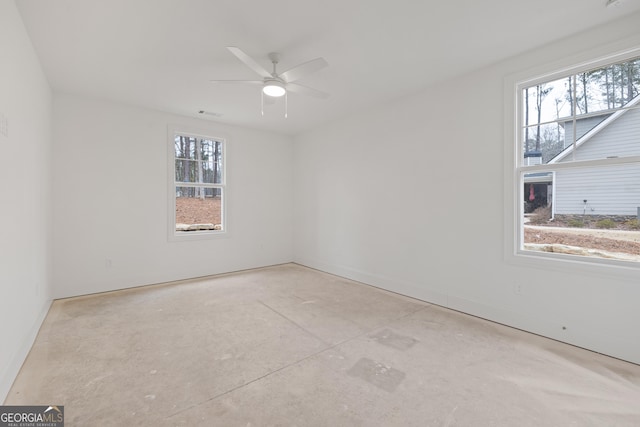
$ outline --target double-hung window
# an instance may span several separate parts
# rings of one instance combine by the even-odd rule
[[[515,158],[513,198],[515,202],[515,254],[614,265],[640,267],[640,49],[564,71],[516,83],[516,95]]]
[[[170,183],[170,237],[199,236],[219,234],[225,230],[225,199],[226,195],[225,174],[225,139],[176,131],[170,131],[170,174],[173,178]]]

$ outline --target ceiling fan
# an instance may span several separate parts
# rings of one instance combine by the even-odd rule
[[[267,100],[284,96],[289,92],[293,92],[318,98],[326,98],[330,95],[325,92],[309,87],[294,82],[329,65],[323,58],[317,58],[298,65],[282,73],[278,73],[276,68],[280,58],[279,53],[270,53],[268,56],[273,66],[273,71],[269,72],[238,47],[226,47],[230,52],[262,78],[262,80],[211,80],[211,82],[218,83],[242,83],[262,86],[263,102],[264,104],[264,95],[268,96]]]

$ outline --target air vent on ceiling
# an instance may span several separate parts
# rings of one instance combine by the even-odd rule
[[[207,115],[218,118],[221,117],[222,117],[223,114],[221,113],[205,111],[206,110],[200,110],[199,109],[198,114],[203,115]]]
[[[608,0],[606,4],[606,8],[607,7],[615,6],[616,7],[621,5],[625,0]]]

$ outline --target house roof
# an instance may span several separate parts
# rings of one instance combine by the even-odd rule
[[[528,173],[524,175],[524,183],[551,183],[553,178],[553,172],[538,172],[536,173]]]
[[[640,94],[630,101],[621,109],[612,113],[605,111],[600,114],[610,114],[610,116],[605,119],[582,136],[576,140],[576,149],[584,144],[598,134],[604,129],[613,123],[630,110],[630,108],[640,103]],[[573,145],[570,145],[563,150],[551,159],[547,164],[552,164],[557,163],[567,157],[573,151]],[[589,115],[589,117],[594,117],[594,115]]]

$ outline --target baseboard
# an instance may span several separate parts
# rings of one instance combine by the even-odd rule
[[[24,337],[13,357],[9,365],[3,371],[0,380],[0,401],[4,403],[12,386],[14,381],[17,376],[33,345],[53,301],[48,299],[43,305],[37,317],[34,321],[28,333]]]
[[[432,288],[425,287],[424,284],[420,285],[407,281],[370,273],[345,266],[337,265],[316,260],[301,258],[297,258],[294,262],[301,265],[362,283],[392,292],[442,306],[448,306],[448,295],[440,290]]]
[[[543,317],[539,314],[513,310],[489,305],[450,294],[445,290],[437,290],[426,288],[424,284],[412,283],[385,276],[376,275],[348,267],[311,259],[297,258],[294,262],[301,265],[406,296],[506,326],[619,359],[636,364],[640,364],[640,346],[633,347],[628,344],[633,343],[636,337],[622,336],[616,336],[611,333],[595,333],[591,330],[586,330],[583,324],[571,324],[565,319],[550,318],[547,312]]]

